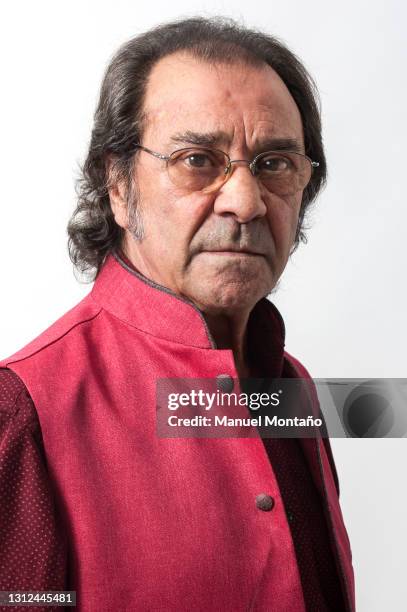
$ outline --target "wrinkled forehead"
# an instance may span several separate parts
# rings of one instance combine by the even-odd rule
[[[297,140],[303,149],[303,132],[300,112],[286,85],[275,71],[265,63],[254,66],[241,61],[213,64],[193,57],[189,54],[179,52],[163,58],[153,67],[148,80],[144,101],[144,138],[150,143],[168,145],[172,142],[182,142],[182,133],[219,134],[216,142],[200,143],[226,147],[237,146],[251,148],[261,147],[261,142],[276,138]]]

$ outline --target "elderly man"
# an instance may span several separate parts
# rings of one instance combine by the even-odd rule
[[[159,438],[155,432],[156,380],[167,377],[218,379],[220,388],[231,389],[235,380],[247,378],[299,378],[309,376],[301,364],[284,351],[284,324],[276,308],[267,300],[301,237],[304,213],[324,182],[326,171],[316,93],[304,67],[280,41],[225,20],[196,18],[163,25],[127,42],[113,58],[104,77],[89,150],[78,189],[79,203],[69,225],[71,257],[78,269],[96,279],[89,295],[26,347],[1,363],[2,427],[1,589],[76,589],[78,609],[85,611],[139,610],[284,612],[354,610],[354,587],[350,548],[340,509],[338,481],[328,439]]]

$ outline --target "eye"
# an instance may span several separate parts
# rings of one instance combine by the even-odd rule
[[[212,168],[218,165],[216,158],[208,153],[204,153],[201,151],[195,151],[187,154],[183,157],[184,164],[185,163],[192,168]]]
[[[276,174],[283,173],[290,171],[294,169],[294,165],[292,161],[287,157],[278,155],[267,155],[257,160],[256,164],[256,168],[258,172],[263,172]]]
[[[184,160],[192,167],[197,168],[203,168],[212,166],[213,162],[209,156],[205,154],[201,153],[192,153],[187,156]]]
[[[186,150],[177,154],[174,160],[178,167],[181,165],[190,170],[201,170],[208,171],[218,169],[224,163],[223,159],[219,159],[219,155],[209,150]]]

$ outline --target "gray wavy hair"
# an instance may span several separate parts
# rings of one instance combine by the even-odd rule
[[[134,144],[141,142],[143,133],[143,102],[148,78],[153,65],[167,55],[185,49],[195,57],[210,62],[245,62],[249,65],[257,66],[265,62],[277,72],[288,88],[300,111],[304,134],[305,153],[311,158],[320,162],[303,194],[293,251],[301,241],[306,242],[304,223],[305,213],[325,183],[327,172],[321,132],[320,103],[317,88],[312,78],[298,58],[276,37],[243,26],[230,19],[219,17],[207,18],[195,17],[160,25],[124,43],[115,54],[105,72],[94,117],[94,123],[88,152],[76,183],[77,205],[68,224],[68,244],[69,254],[74,266],[91,281],[96,277],[107,255],[121,245],[124,231],[115,221],[110,204],[108,189],[110,180],[123,181],[127,189],[129,218],[136,236],[138,229],[136,198],[137,186],[133,185],[131,168],[136,152]],[[107,169],[107,159],[114,159],[113,173]]]

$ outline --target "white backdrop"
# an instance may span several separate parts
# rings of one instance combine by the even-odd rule
[[[224,14],[281,37],[304,62],[319,85],[329,176],[328,185],[315,207],[307,246],[301,246],[290,262],[275,299],[286,321],[288,350],[303,361],[314,377],[406,377],[405,356],[406,271],[405,234],[407,219],[404,185],[406,174],[406,47],[405,43],[406,9],[401,0],[340,2],[288,0],[248,3],[238,0],[233,3],[184,0],[146,2],[93,0],[64,2],[38,1],[3,4],[0,22],[1,76],[0,116],[1,120],[1,215],[0,238],[1,278],[0,357],[11,354],[41,332],[91,289],[76,282],[66,250],[66,224],[75,204],[74,179],[86,151],[101,77],[111,55],[124,40],[158,23],[182,16]],[[402,611],[407,607],[407,538],[405,478],[404,467],[407,457],[407,440],[344,440],[332,440],[341,486],[341,502],[352,545],[357,589],[357,609],[363,612]]]

